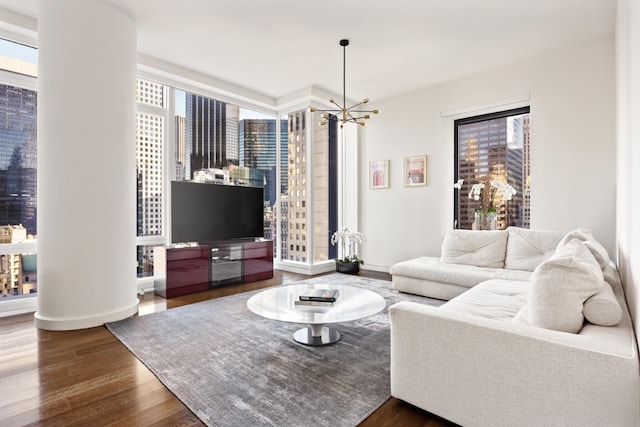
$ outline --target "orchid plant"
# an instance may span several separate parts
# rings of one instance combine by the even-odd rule
[[[497,200],[507,201],[512,200],[512,198],[517,192],[514,187],[507,183],[497,180],[492,180],[486,192],[487,185],[483,182],[474,183],[471,188],[467,198],[480,202],[480,206],[476,210],[487,212],[496,212],[496,204]],[[461,190],[464,181],[463,179],[460,179],[453,185],[455,189]]]
[[[366,240],[363,234],[359,232],[353,232],[346,228],[342,228],[333,233],[331,239],[331,245],[341,244],[343,258],[335,260],[338,262],[355,262],[361,264],[365,262],[357,256],[357,252],[356,245],[363,243]]]

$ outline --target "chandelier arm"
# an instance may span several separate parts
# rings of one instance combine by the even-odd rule
[[[314,109],[313,113],[314,112],[320,112],[335,113],[339,113],[343,110],[329,109]]]
[[[354,106],[349,107],[348,110],[351,110],[364,104],[366,102],[362,101],[358,103],[353,105]]]

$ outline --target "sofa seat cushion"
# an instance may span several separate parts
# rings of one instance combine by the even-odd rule
[[[555,255],[536,268],[531,278],[529,292],[526,303],[515,318],[514,322],[565,332],[578,333],[582,328],[584,321],[583,310],[585,301],[600,291],[604,283],[602,271],[597,262],[587,247],[579,240],[573,239],[565,245],[558,248]]]
[[[532,272],[516,270],[508,270],[500,268],[490,268],[459,264],[455,264],[440,262],[438,258],[430,257],[420,257],[418,258],[401,262],[393,265],[390,269],[390,273],[394,276],[403,276],[449,284],[453,284],[470,288],[481,282],[492,279],[530,280]],[[479,231],[476,233],[485,233]]]
[[[447,263],[462,264],[480,267],[499,268],[504,267],[505,256],[508,235],[506,230],[484,231],[477,231],[453,229],[455,230],[448,230],[443,241],[442,248],[441,261]]]
[[[544,230],[536,230],[513,227],[507,228],[508,236],[507,247],[505,259],[505,268],[521,270],[534,271],[536,267],[549,258],[553,256],[559,243],[566,234],[565,232]]]
[[[526,302],[530,282],[526,281],[493,279],[481,283],[464,293],[449,301],[440,307],[440,309],[455,312],[469,314],[486,318],[510,322],[516,315]]]

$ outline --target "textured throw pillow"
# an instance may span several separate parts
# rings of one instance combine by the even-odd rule
[[[577,239],[583,242],[590,251],[603,271],[609,263],[610,259],[607,250],[597,241],[589,230],[578,228],[570,232],[563,237],[558,244],[558,247],[562,246],[573,239]]]
[[[622,309],[616,298],[612,288],[606,281],[599,292],[586,300],[584,304],[583,312],[584,316],[590,323],[602,326],[614,326],[618,324],[622,318]]]
[[[558,249],[554,255],[535,269],[531,277],[530,286],[527,302],[518,313],[513,321],[543,328],[573,333],[578,333],[582,328],[584,321],[583,310],[584,302],[590,297],[599,292],[603,285],[603,277],[602,272],[592,254],[581,241],[574,239]]]
[[[480,267],[485,267],[502,268],[504,263],[507,239],[507,230],[484,231],[460,230],[456,229],[447,231],[442,246],[442,250],[441,261],[447,263],[472,265]]]
[[[508,237],[505,264],[506,269],[533,271],[539,265],[554,254],[559,243],[566,233],[558,231],[527,229],[516,227],[507,227]]]

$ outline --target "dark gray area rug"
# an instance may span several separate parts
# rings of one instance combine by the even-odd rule
[[[388,307],[396,301],[411,300],[439,306],[441,301],[399,293],[392,290],[390,282],[334,273],[297,283],[324,283],[347,284],[370,289],[382,295],[387,302],[387,308],[378,314],[354,322],[335,324],[342,336],[340,341],[330,346],[310,347],[295,343],[291,336],[302,325],[281,322],[260,317],[247,309],[246,302],[256,291],[233,295],[108,324],[107,328],[133,352],[158,378],[173,393],[208,426],[356,426],[390,397],[390,335]]]

